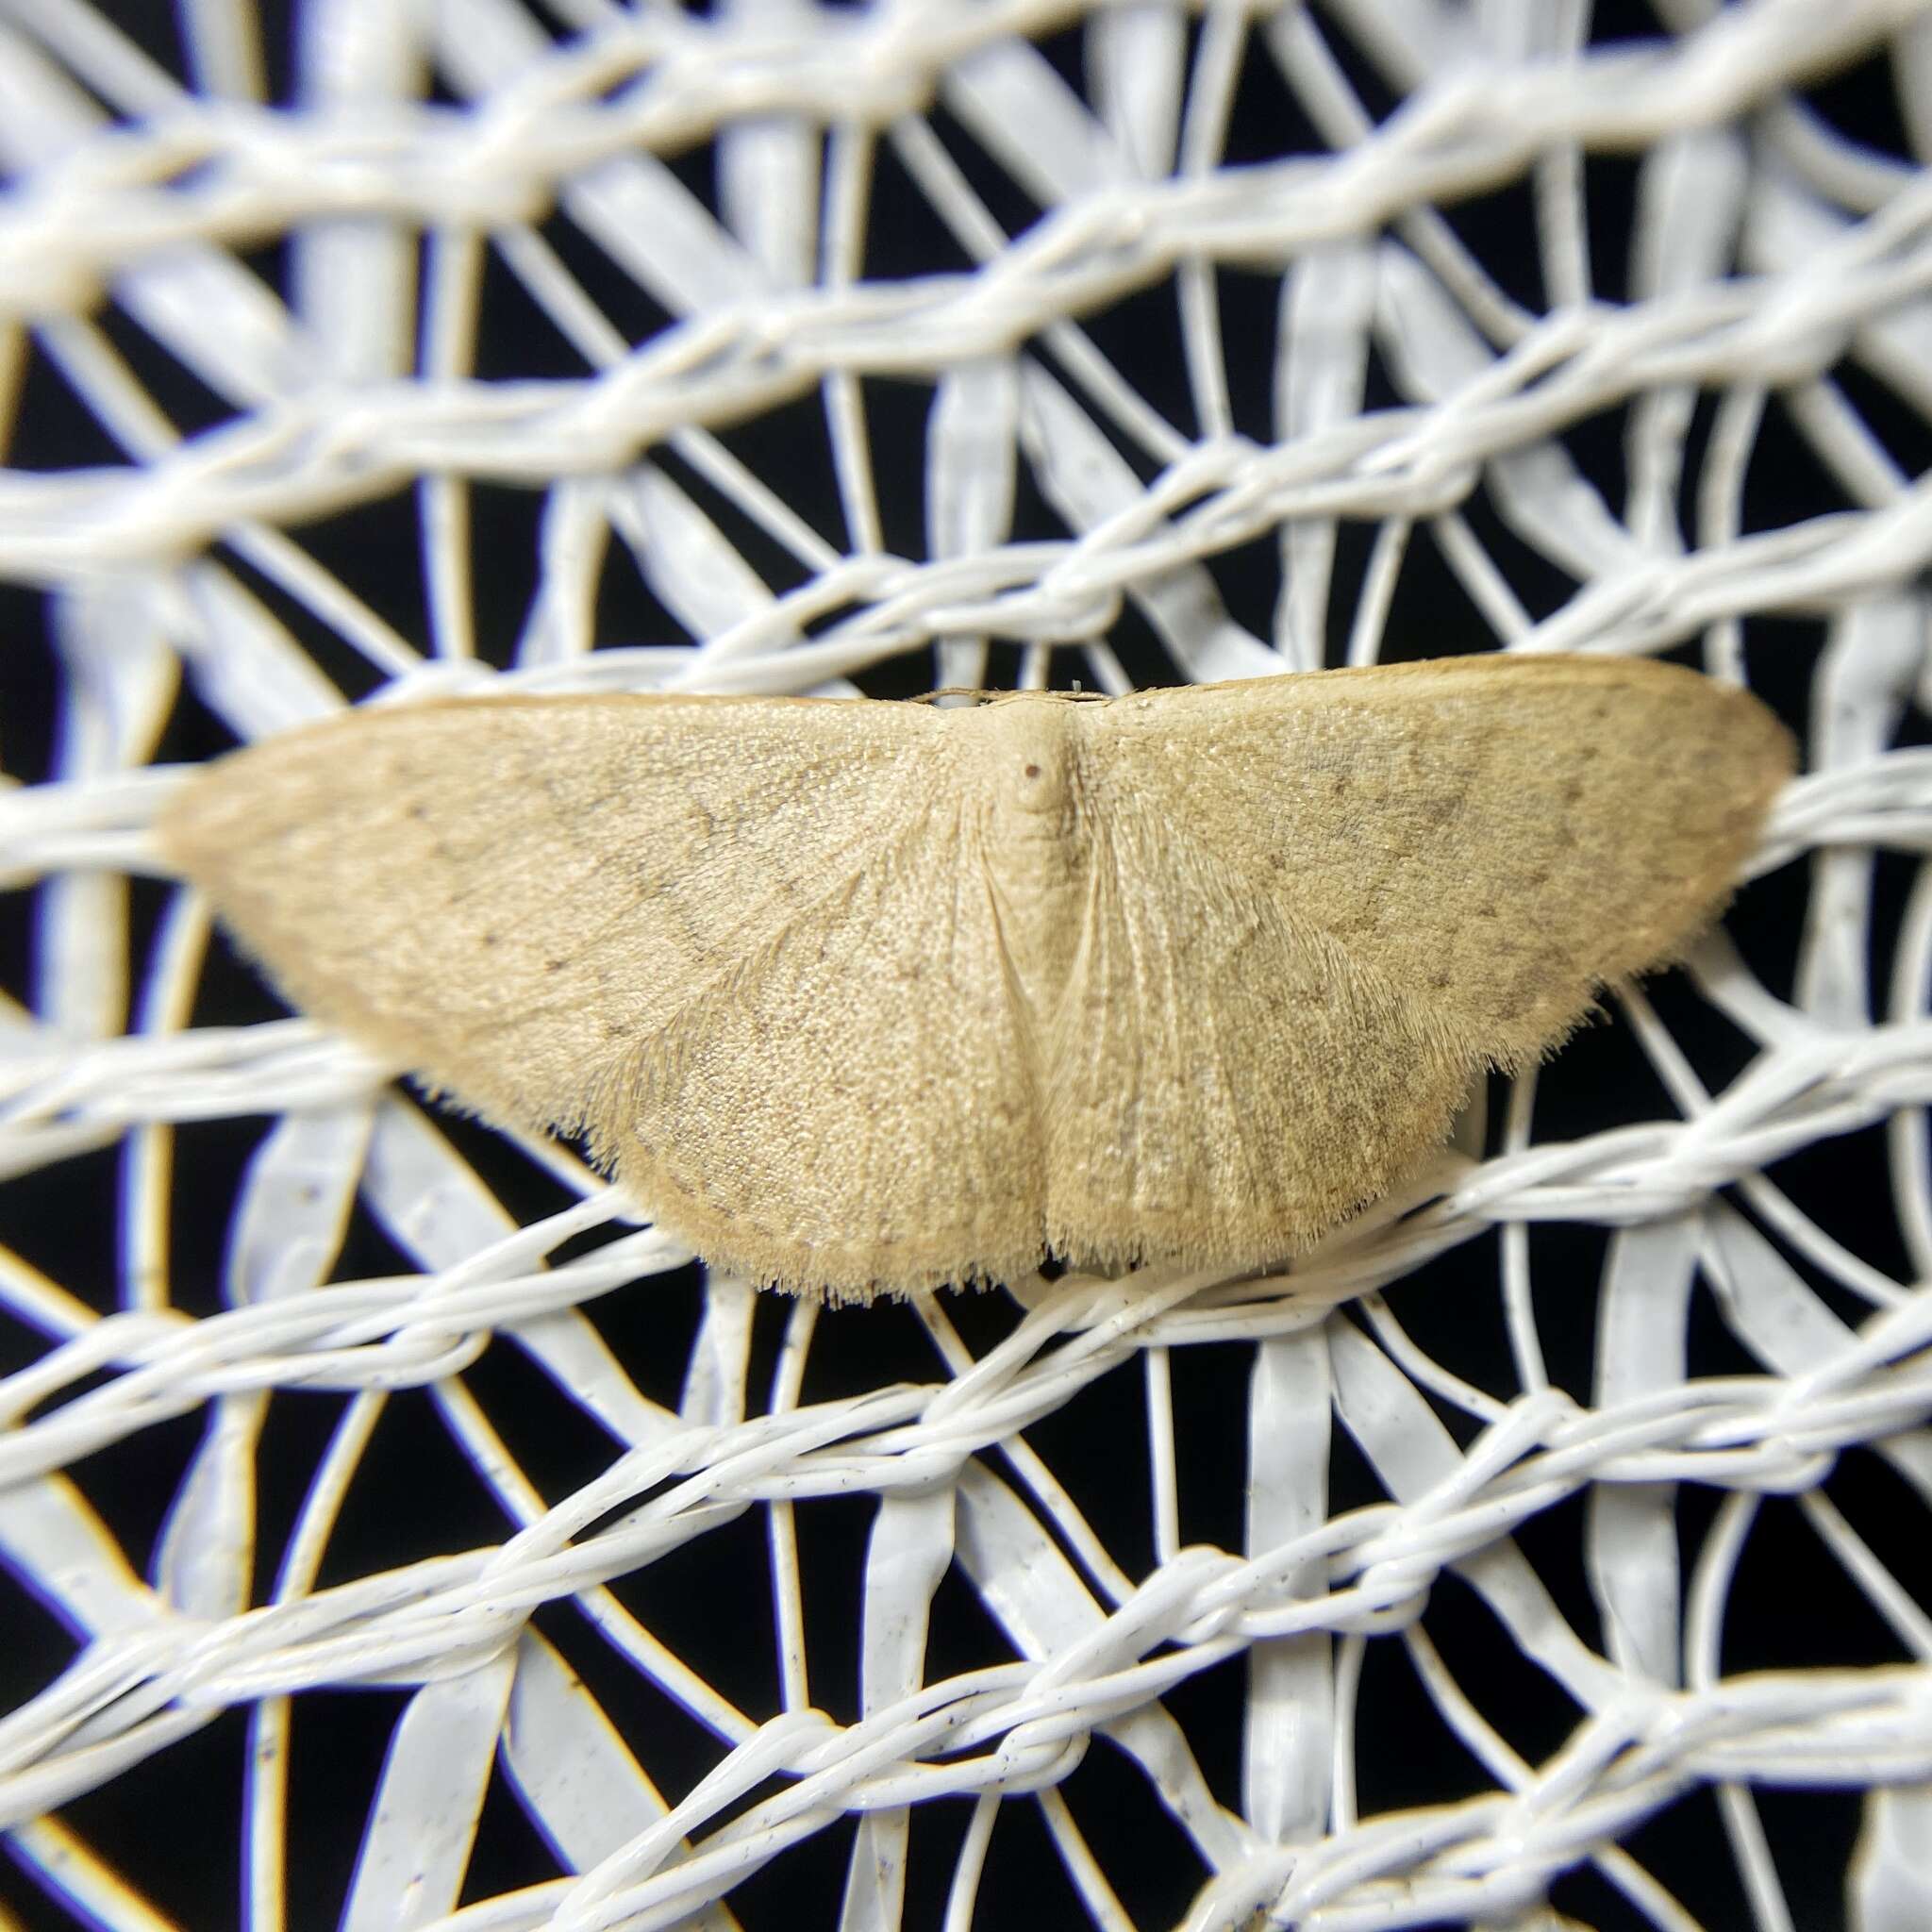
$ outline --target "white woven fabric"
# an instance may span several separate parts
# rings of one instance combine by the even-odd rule
[[[0,1270],[0,1927],[15,1885],[65,1924],[352,1927],[965,1926],[1012,1914],[1108,1927],[1822,1924],[1820,1898],[1861,1932],[1932,1925],[1932,750],[1911,748],[1924,702],[1932,491],[1913,470],[1932,416],[1932,181],[1874,125],[1835,128],[1814,86],[1896,101],[1904,146],[1932,151],[1932,18],[1907,0],[1671,0],[1592,30],[1587,0],[1331,0],[1324,6],[739,0],[706,18],[610,0],[308,0],[282,47],[239,0],[99,11],[86,0],[0,0],[0,387],[16,466],[0,474],[0,576],[42,591],[56,671],[9,625],[1,791]],[[698,1272],[560,1148],[506,1149],[218,968],[201,908],[142,876],[170,764],[362,697],[483,688],[783,691],[1225,675],[1477,646],[1663,651],[1763,685],[1809,737],[1731,929],[1464,1130],[1430,1174],[1281,1278],[1034,1282],[1003,1295],[818,1316]],[[213,1775],[229,1862],[183,1877],[138,1819],[184,1760]],[[388,1739],[334,1808],[303,1805],[327,1689],[359,1685]],[[1785,1833],[1792,1788],[1870,1794],[1850,1867]],[[1821,1624],[1782,1615],[1797,1585],[1835,1591]]]

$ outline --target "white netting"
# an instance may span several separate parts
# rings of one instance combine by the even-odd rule
[[[1,577],[8,581],[0,802],[0,1924],[558,1927],[1046,1924],[1921,1927],[1932,1924],[1932,1195],[1924,1109],[1932,1081],[1932,756],[1921,735],[1932,491],[1932,19],[1906,1],[1329,0],[1324,6],[737,0],[702,18],[639,0],[309,0],[286,23],[240,0],[0,0]],[[1807,757],[1725,931],[1464,1125],[1432,1172],[1280,1279],[1039,1280],[1007,1293],[824,1315],[705,1276],[559,1148],[507,1142],[426,1108],[346,1043],[275,1009],[152,865],[143,828],[180,762],[368,694],[482,688],[915,691],[935,684],[1167,682],[1496,645],[1683,652],[1807,726]]]

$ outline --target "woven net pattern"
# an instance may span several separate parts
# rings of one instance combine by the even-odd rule
[[[0,577],[6,580],[0,929],[0,1924],[593,1928],[1043,1924],[1902,1927],[1932,1924],[1932,1200],[1924,1108],[1932,1093],[1932,751],[1921,748],[1932,507],[1932,20],[1904,0],[1241,4],[743,0],[701,13],[613,0],[189,1],[169,8],[0,4]],[[1453,1144],[1417,1182],[1278,1277],[1041,1278],[984,1295],[824,1313],[705,1274],[562,1146],[512,1144],[425,1104],[349,1043],[275,1006],[155,860],[144,827],[184,763],[358,699],[495,689],[914,692],[941,685],[1167,683],[1497,646],[1675,654],[1778,703],[1807,745],[1726,927],[1527,1079],[1475,1096]]]

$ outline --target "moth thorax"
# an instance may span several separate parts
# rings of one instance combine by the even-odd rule
[[[1056,833],[1070,822],[1074,806],[1074,744],[1064,703],[1020,699],[982,715],[997,715],[1002,729],[990,741],[998,814],[1014,835],[1036,837]]]

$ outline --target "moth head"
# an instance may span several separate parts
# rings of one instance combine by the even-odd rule
[[[1073,708],[1051,695],[1027,693],[981,710],[976,719],[997,724],[989,734],[994,790],[1002,811],[1028,819],[1060,817],[1069,809],[1074,783],[1074,744],[1069,718]]]

